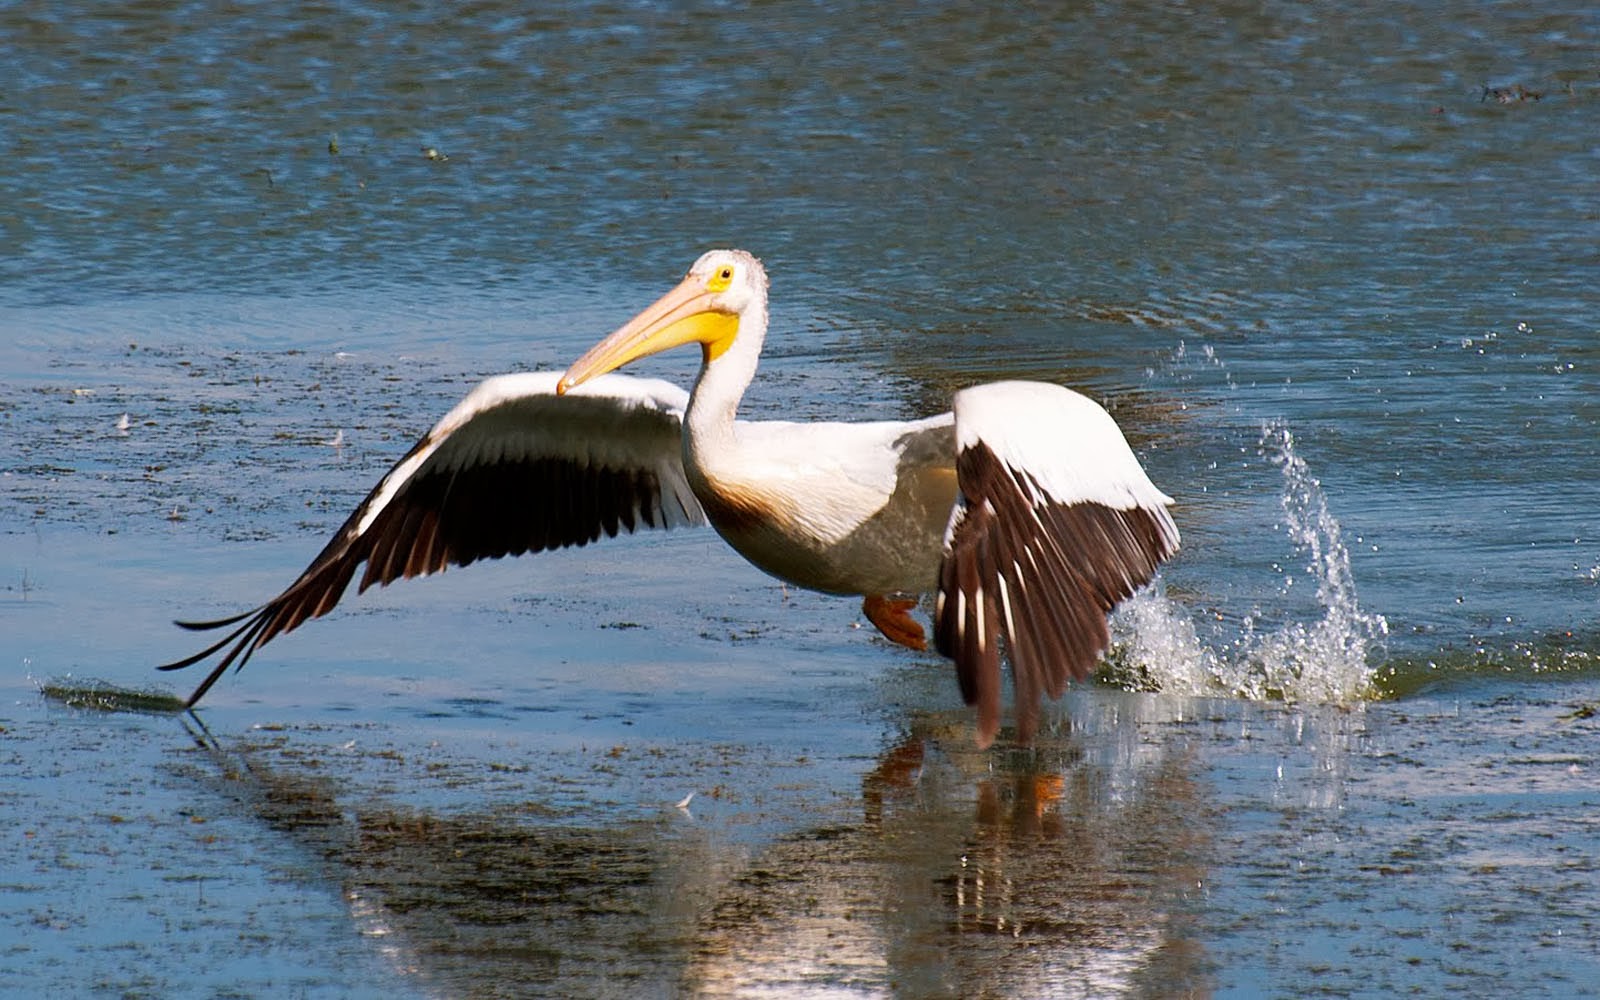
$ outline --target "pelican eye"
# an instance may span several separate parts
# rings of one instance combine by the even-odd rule
[[[725,290],[731,285],[734,274],[734,269],[732,265],[724,265],[717,270],[707,282],[707,290],[713,292],[720,292]]]

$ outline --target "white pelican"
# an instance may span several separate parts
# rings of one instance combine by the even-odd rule
[[[1088,398],[1053,384],[1002,381],[957,392],[952,412],[911,422],[812,423],[738,421],[735,412],[757,366],[768,322],[766,273],[754,255],[718,249],[699,258],[679,285],[582,356],[564,373],[511,374],[488,378],[449,412],[387,473],[296,581],[263,606],[220,621],[178,623],[189,629],[235,628],[208,649],[161,669],[183,668],[228,648],[187,702],[193,706],[233,663],[241,667],[262,644],[332,610],[364,561],[360,590],[482,559],[580,545],[627,530],[708,523],[746,559],[779,579],[825,593],[864,596],[863,613],[888,639],[915,649],[925,649],[924,630],[908,613],[921,593],[937,592],[933,621],[935,648],[955,661],[963,698],[978,707],[977,742],[987,746],[1000,728],[1002,643],[1012,663],[1018,740],[1026,743],[1035,729],[1041,692],[1058,698],[1069,679],[1083,680],[1109,642],[1106,615],[1146,581],[1179,544],[1167,497],[1150,482],[1110,415]],[[688,343],[701,345],[702,363],[692,395],[666,382],[607,373],[636,359]]]

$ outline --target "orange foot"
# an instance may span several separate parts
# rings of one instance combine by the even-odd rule
[[[1057,774],[1042,774],[1033,776],[1030,783],[1031,787],[1025,794],[1031,795],[1035,819],[1042,818],[1065,794],[1065,779]]]
[[[918,604],[917,599],[892,599],[880,594],[871,594],[864,598],[862,609],[869,621],[889,640],[917,651],[924,651],[927,647],[924,628],[907,613]]]

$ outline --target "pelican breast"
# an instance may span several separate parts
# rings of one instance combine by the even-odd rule
[[[953,423],[949,414],[913,422],[819,423],[762,422],[736,425],[736,445],[711,455],[709,463],[691,453],[684,467],[709,521],[732,547],[756,566],[788,582],[827,593],[858,594],[929,591],[937,583],[941,541],[956,494]]]

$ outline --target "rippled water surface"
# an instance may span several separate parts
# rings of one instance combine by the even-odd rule
[[[403,4],[0,5],[0,442],[0,980],[26,995],[747,996],[1579,995],[1600,993],[1599,811],[1600,375],[1600,17],[1586,4],[1088,5],[980,11],[951,3],[867,16],[826,6]],[[868,637],[853,603],[780,588],[703,533],[676,533],[469,569],[353,600],[220,683],[195,718],[66,707],[42,686],[190,684],[150,668],[192,650],[169,619],[228,615],[276,593],[419,434],[485,374],[564,366],[719,244],[755,251],[771,271],[774,330],[747,415],[908,417],[942,409],[955,388],[1000,377],[1056,380],[1102,400],[1175,505],[1184,551],[1116,619],[1117,643],[1100,678],[1050,707],[1039,744],[979,752],[948,668]],[[695,358],[666,356],[642,370],[687,383]]]

